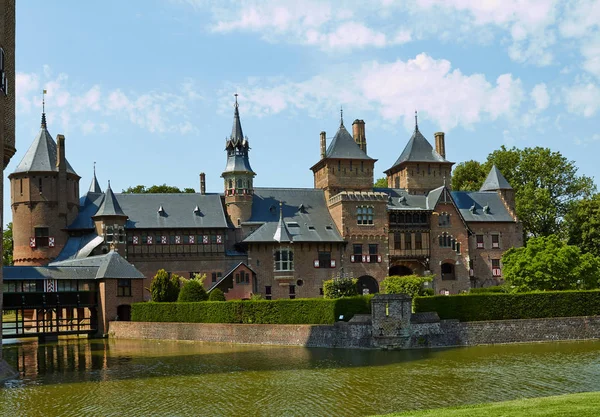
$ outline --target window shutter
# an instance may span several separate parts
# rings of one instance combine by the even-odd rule
[[[362,255],[362,261],[363,263],[367,263],[367,255]]]
[[[382,257],[381,255],[377,255],[377,262],[380,263],[382,262]]]
[[[317,259],[315,260],[314,261],[314,268],[319,268],[320,266],[319,260]]]
[[[53,237],[49,237],[48,244],[49,247],[55,247],[55,238]]]
[[[132,241],[133,245],[138,245],[139,243],[139,237],[137,236],[133,236],[133,240]]]
[[[355,261],[355,256],[353,255],[351,255],[350,259],[353,264]]]
[[[335,268],[336,266],[336,262],[335,260],[331,260],[330,262],[330,266],[331,268]]]
[[[152,235],[148,235],[147,238],[147,243],[148,245],[152,245],[153,243],[153,237]]]
[[[217,235],[216,240],[217,244],[222,244],[222,237],[221,235]]]
[[[195,242],[195,237],[194,235],[190,235],[189,238],[189,242],[190,244],[194,244]]]
[[[35,237],[30,237],[30,240],[29,245],[31,248],[35,248],[36,246],[36,241]]]
[[[161,236],[161,244],[167,244],[168,241],[167,236]]]

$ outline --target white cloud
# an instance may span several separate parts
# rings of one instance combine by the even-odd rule
[[[545,110],[549,105],[550,101],[550,97],[547,88],[546,84],[541,83],[534,86],[532,90],[530,95],[533,100],[535,104],[535,110],[540,111]]]
[[[39,75],[32,73],[23,73],[17,72],[15,78],[15,92],[16,96],[17,112],[28,112],[31,110],[32,102],[31,95],[39,92]]]
[[[415,108],[421,116],[434,121],[443,129],[447,130],[460,126],[469,127],[485,119],[492,120],[502,117],[512,117],[524,99],[522,83],[510,74],[502,74],[493,84],[482,74],[465,75],[458,69],[452,69],[449,60],[437,60],[425,54],[419,54],[414,59],[389,63],[371,62],[354,71],[350,70],[345,74],[345,84],[350,88],[340,88],[338,72],[323,74],[301,82],[294,82],[280,78],[272,79],[252,80],[245,86],[237,86],[238,90],[244,92],[245,111],[259,116],[278,113],[288,109],[303,109],[316,118],[324,111],[334,111],[342,104],[357,110],[375,110],[384,120],[392,123],[401,120],[408,126],[412,126]]]
[[[581,115],[585,117],[592,117],[600,108],[600,88],[594,83],[589,82],[587,83],[578,83],[564,90],[565,101],[569,112]]]

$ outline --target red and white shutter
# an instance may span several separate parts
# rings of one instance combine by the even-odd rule
[[[181,244],[181,236],[175,236],[175,244]]]
[[[320,266],[319,260],[317,258],[316,261],[315,259],[313,263],[314,267],[315,268],[319,268]]]
[[[495,277],[500,277],[501,275],[501,269],[499,268],[493,268],[492,270],[494,278]]]
[[[209,236],[205,235],[204,234],[202,240],[203,244],[208,244],[209,242]]]
[[[377,262],[380,263],[382,262],[382,257],[381,255],[377,255]]]
[[[161,236],[161,244],[167,244],[168,241],[167,236]]]
[[[153,243],[153,236],[149,235],[148,237],[147,235],[147,243],[148,245],[152,245]]]
[[[351,255],[350,259],[353,264],[355,261],[355,256],[353,255]]]
[[[336,266],[336,262],[335,260],[331,260],[330,262],[330,266],[331,268],[335,268]]]
[[[195,244],[195,236],[191,235],[189,237],[189,243],[191,244]]]
[[[367,262],[367,255],[362,255],[362,262],[365,263]]]
[[[29,245],[31,248],[35,248],[36,246],[36,238],[34,237],[30,237],[29,244]]]
[[[139,243],[139,237],[137,236],[133,236],[133,240],[132,241],[133,245],[138,245]]]
[[[222,235],[217,235],[216,239],[217,243],[218,244],[222,244]]]
[[[45,280],[46,284],[45,288],[46,292],[50,293],[51,292],[55,292],[56,290],[56,280],[48,279],[49,280]]]
[[[48,240],[48,246],[52,248],[53,247],[55,247],[55,238],[53,237],[49,237]]]

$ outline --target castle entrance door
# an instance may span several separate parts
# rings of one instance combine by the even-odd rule
[[[361,276],[358,280],[358,284],[359,294],[365,295],[368,294],[374,294],[379,292],[379,286],[377,281],[372,277],[367,275],[365,276]]]

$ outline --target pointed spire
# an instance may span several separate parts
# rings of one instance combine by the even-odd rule
[[[47,129],[46,117],[45,112],[45,95],[47,92],[47,90],[43,90],[42,107],[43,105],[42,113],[41,124],[41,128],[43,129]]]
[[[494,191],[498,190],[505,189],[511,190],[512,188],[509,183],[496,166],[497,165],[493,165],[486,179],[481,187],[479,191]]]
[[[106,188],[105,196],[100,207],[94,216],[94,217],[103,216],[120,216],[127,217],[120,206],[117,199],[112,190],[110,185],[110,181],[109,179],[107,190]]]
[[[273,238],[276,241],[280,243],[290,243],[294,240],[288,229],[283,219],[283,203],[284,202],[280,201],[280,216],[276,231],[275,232]]]
[[[343,119],[343,108],[344,107],[340,106],[340,127],[344,126]]]
[[[93,178],[89,189],[89,193],[102,193],[102,191],[96,176],[96,162],[94,162],[93,169]]]
[[[418,131],[418,117],[417,110],[415,110],[415,131]]]
[[[235,93],[234,115],[234,119],[233,123],[231,136],[230,138],[235,144],[242,142],[244,138],[240,120],[239,111],[239,106],[237,98],[239,94]]]

